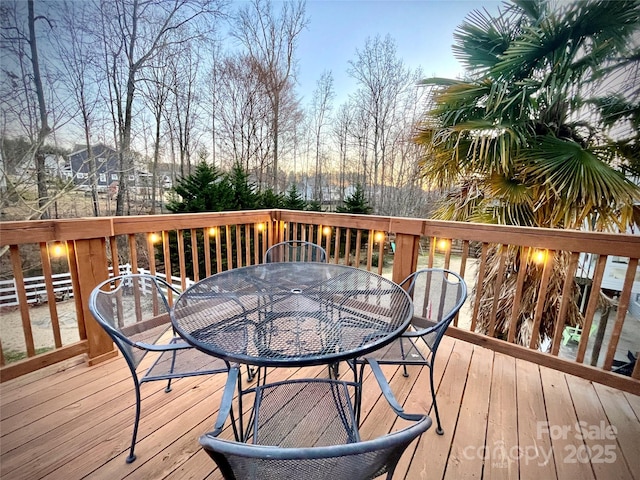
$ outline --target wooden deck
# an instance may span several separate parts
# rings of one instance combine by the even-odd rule
[[[393,479],[520,478],[582,480],[640,479],[640,397],[606,387],[447,337],[441,345],[437,361],[438,398],[445,434],[438,437],[433,426],[405,454]],[[128,466],[125,461],[132,428],[134,396],[130,375],[122,357],[91,368],[78,361],[43,369],[0,385],[0,478],[5,479],[210,479],[220,479],[214,464],[198,445],[198,436],[212,429],[225,375],[177,380],[167,395],[159,383],[144,384],[141,420],[136,462]],[[408,412],[419,412],[430,408],[427,370],[412,369],[406,379],[397,368],[384,369],[397,396]],[[370,378],[365,379],[362,435],[366,439],[399,428]],[[274,370],[270,378],[294,375],[326,375],[324,367],[302,371]]]

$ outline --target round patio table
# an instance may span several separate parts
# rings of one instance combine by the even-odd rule
[[[260,264],[225,271],[201,280],[189,288],[177,299],[171,312],[174,327],[185,340],[200,350],[232,362],[263,367],[286,367],[330,364],[362,356],[391,342],[408,327],[413,313],[412,300],[399,285],[374,273],[347,266],[322,263],[285,262]]]

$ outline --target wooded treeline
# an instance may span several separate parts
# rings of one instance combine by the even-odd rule
[[[90,147],[101,142],[118,151],[118,185],[115,214],[126,215],[130,174],[137,168],[154,174],[151,208],[153,214],[160,188],[159,164],[173,164],[176,179],[191,174],[202,159],[225,172],[240,164],[252,177],[259,192],[268,189],[281,194],[295,183],[305,200],[338,207],[359,183],[375,213],[406,216],[420,214],[424,196],[418,167],[419,151],[413,140],[416,124],[424,108],[425,91],[417,86],[423,72],[410,70],[398,56],[395,41],[390,36],[366,38],[345,67],[358,86],[354,92],[340,92],[345,101],[337,106],[332,71],[322,73],[310,98],[303,98],[296,83],[298,42],[309,23],[304,1],[292,0],[277,3],[261,0],[232,4],[224,0],[27,0],[7,0],[0,4],[2,64],[0,90],[3,188],[9,190],[8,201],[28,203],[14,174],[16,166],[34,162],[39,203],[27,218],[45,217],[55,196],[44,174],[44,155],[53,149],[87,148],[95,216],[101,214],[96,185],[96,161]],[[4,145],[19,138],[29,147],[19,155]]]

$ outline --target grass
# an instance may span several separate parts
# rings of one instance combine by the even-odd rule
[[[22,351],[12,350],[4,352],[4,356],[6,364],[19,361],[27,358],[27,353]],[[39,355],[55,349],[52,347],[42,347],[36,349],[35,354]]]

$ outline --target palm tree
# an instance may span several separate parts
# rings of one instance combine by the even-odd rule
[[[448,193],[437,214],[438,218],[490,223],[570,229],[615,230],[626,231],[633,219],[633,204],[640,196],[640,190],[625,178],[620,166],[638,164],[640,153],[640,50],[639,45],[640,5],[639,0],[556,2],[540,0],[515,0],[492,17],[485,11],[473,11],[456,31],[453,51],[466,67],[466,79],[458,80],[433,78],[423,81],[432,88],[432,103],[416,141],[426,148],[421,167],[425,176]],[[552,335],[567,264],[565,254],[555,256],[549,299],[540,329],[541,338]],[[520,250],[508,250],[509,265],[500,296],[501,307],[496,322],[498,336],[507,337]],[[490,269],[483,285],[483,303],[493,302],[493,288],[501,246],[489,251]],[[527,272],[523,302],[535,302],[541,267],[530,265]],[[530,345],[532,321],[524,303],[518,323],[517,342]],[[479,306],[478,330],[486,331],[491,310]],[[567,316],[570,325],[582,322],[575,304]]]

